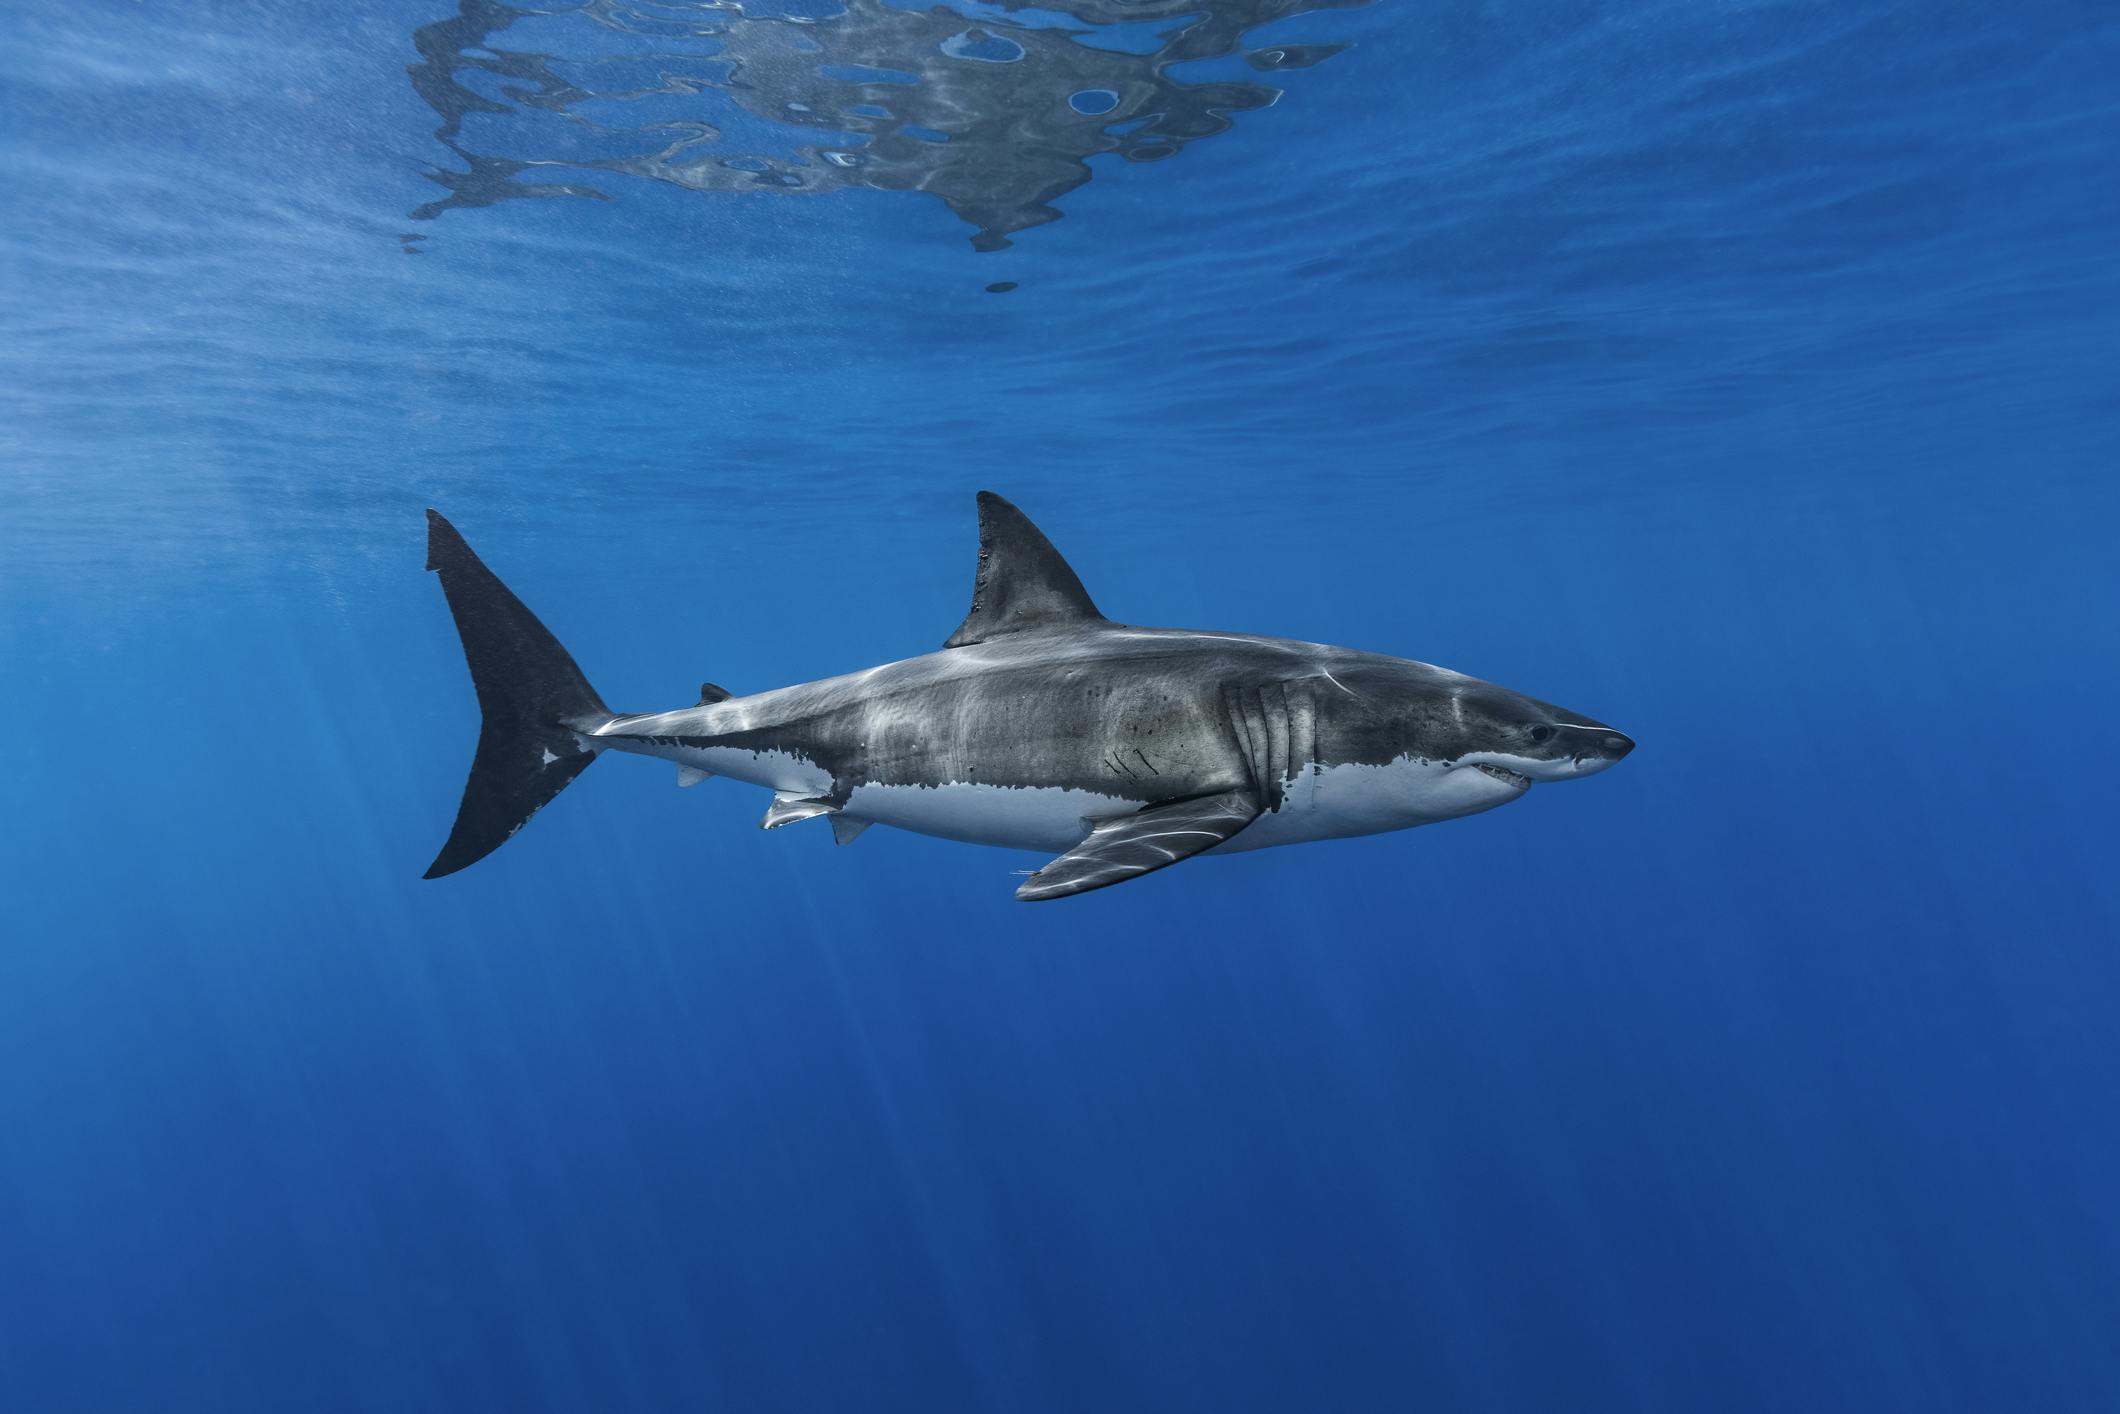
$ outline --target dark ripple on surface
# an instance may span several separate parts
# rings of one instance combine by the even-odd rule
[[[610,171],[705,192],[821,193],[851,189],[928,192],[977,229],[971,243],[982,252],[1008,247],[1014,234],[1061,218],[1052,201],[1090,179],[1089,157],[1109,153],[1134,163],[1167,160],[1191,143],[1229,130],[1234,114],[1270,106],[1282,91],[1253,81],[1180,82],[1175,66],[1239,55],[1257,72],[1311,67],[1347,47],[1339,44],[1278,44],[1242,51],[1249,31],[1296,14],[1366,4],[1367,0],[1057,0],[1034,13],[1067,15],[1081,27],[1038,27],[936,7],[921,12],[867,0],[818,16],[714,0],[654,5],[598,0],[571,11],[530,11],[481,0],[461,0],[459,15],[414,33],[421,61],[409,70],[415,90],[444,120],[436,134],[465,164],[428,173],[449,195],[412,211],[414,220],[519,198],[607,195],[581,183],[526,181],[525,173],[550,167]],[[538,150],[488,151],[464,133],[467,118],[554,115],[571,125],[559,133],[538,129]],[[569,53],[495,48],[493,37],[531,18],[545,31],[568,31]],[[972,2],[969,9],[1028,12],[1012,0],[990,7]],[[760,136],[779,136],[780,150],[751,145]]]

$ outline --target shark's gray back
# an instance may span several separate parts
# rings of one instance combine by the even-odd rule
[[[1317,694],[1337,692],[1335,666],[1345,673],[1369,655],[1284,639],[1188,630],[1137,628],[1102,622],[1020,632],[847,675],[628,721],[619,728],[625,735],[675,746],[728,748],[797,755],[829,773],[838,792],[868,785],[978,784],[1022,788],[1061,787],[1145,802],[1257,786],[1271,793],[1286,776],[1319,759]]]

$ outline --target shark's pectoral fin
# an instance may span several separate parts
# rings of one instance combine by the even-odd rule
[[[696,767],[680,765],[677,768],[677,783],[680,788],[688,788],[710,778],[713,773]]]
[[[829,817],[836,845],[846,845],[861,835],[871,824],[871,820],[854,818],[838,813],[834,813]]]
[[[1016,890],[1018,900],[1035,901],[1067,896],[1119,883],[1177,862],[1231,839],[1261,813],[1257,797],[1247,789],[1154,805],[1133,815],[1101,824],[1075,849],[1047,864]]]

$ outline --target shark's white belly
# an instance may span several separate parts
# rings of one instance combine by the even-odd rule
[[[1402,829],[1478,812],[1514,799],[1481,773],[1407,756],[1383,765],[1312,765],[1288,785],[1280,809],[1266,813],[1212,852],[1233,852]],[[839,813],[844,817],[954,840],[1060,854],[1075,847],[1095,824],[1139,812],[1142,802],[1081,789],[1054,787],[1009,787],[977,782],[946,782],[935,785],[863,784],[852,792]],[[655,746],[644,751],[691,768],[763,786],[789,797],[822,796],[833,788],[829,772],[793,753],[720,747]]]
[[[1233,838],[1207,852],[1233,852],[1403,829],[1480,812],[1516,797],[1498,792],[1490,777],[1437,763],[1405,758],[1383,765],[1312,766],[1288,787],[1281,809],[1264,814]],[[855,789],[842,813],[849,817],[961,841],[1059,853],[1078,845],[1096,823],[1136,813],[1143,805],[1130,799],[1077,789],[1004,787],[987,784],[955,782],[936,786],[868,785]]]
[[[1208,852],[1233,852],[1404,829],[1484,811],[1516,797],[1498,791],[1492,779],[1478,773],[1410,756],[1379,765],[1344,763],[1329,767],[1313,764],[1287,786],[1281,809],[1264,814],[1228,841]]]
[[[1075,847],[1097,823],[1138,812],[1141,802],[1079,789],[1052,787],[1019,788],[969,782],[951,782],[938,785],[865,785],[855,788],[842,812],[845,816],[948,839],[1061,854]]]

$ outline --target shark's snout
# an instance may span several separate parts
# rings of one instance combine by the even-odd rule
[[[1504,748],[1467,751],[1455,764],[1474,768],[1503,787],[1519,793],[1536,782],[1555,782],[1580,778],[1607,769],[1634,750],[1635,742],[1625,734],[1595,722],[1538,722],[1527,729],[1513,728],[1519,736]]]
[[[1623,733],[1600,725],[1595,727],[1575,726],[1566,728],[1569,738],[1567,744],[1572,750],[1570,761],[1575,775],[1585,775],[1606,769],[1628,755],[1635,747],[1635,741]]]

